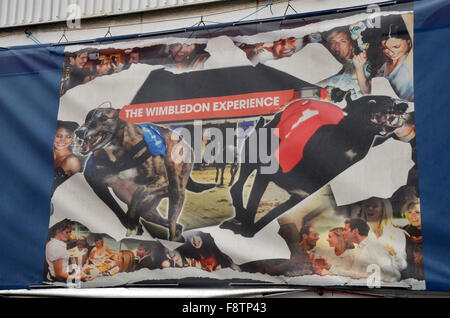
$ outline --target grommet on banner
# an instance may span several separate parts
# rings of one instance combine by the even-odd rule
[[[66,36],[66,30],[64,30],[62,35],[59,41],[58,40],[58,44],[61,43],[62,40],[65,39],[67,43],[68,42],[69,42]]]

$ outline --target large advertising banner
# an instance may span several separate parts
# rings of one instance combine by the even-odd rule
[[[44,283],[60,286],[102,287],[190,279],[295,285],[394,287],[425,289],[421,219],[415,139],[413,67],[414,40],[413,11],[409,6],[393,7],[389,10],[369,13],[363,10],[311,18],[292,19],[249,26],[234,26],[154,38],[144,38],[65,47],[57,127],[53,141],[54,175],[48,236],[45,250]]]

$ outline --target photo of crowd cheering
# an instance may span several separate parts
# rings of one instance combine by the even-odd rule
[[[159,44],[147,47],[136,47],[124,50],[116,49],[110,49],[100,50],[87,48],[71,53],[66,53],[65,58],[63,72],[63,79],[60,92],[62,96],[68,90],[79,85],[87,83],[98,77],[109,75],[129,69],[131,65],[140,63],[152,65],[164,65],[169,68],[183,69],[187,69],[191,70],[200,69],[209,56],[209,53],[205,51],[206,44],[196,44],[174,43],[169,45]]]
[[[369,269],[374,266],[379,270],[381,282],[398,282],[405,279],[424,280],[420,206],[420,201],[416,198],[404,203],[401,211],[396,211],[397,216],[395,217],[390,199],[372,198],[344,207],[338,207],[334,212],[335,221],[331,225],[323,226],[317,214],[299,227],[293,222],[286,223],[281,225],[280,232],[291,250],[291,259],[285,260],[259,261],[249,265],[255,271],[263,271],[272,275],[294,276],[311,274],[349,277],[353,279],[360,279],[369,277],[372,273]],[[247,269],[248,264],[240,267]]]
[[[268,43],[259,43],[249,44],[238,42],[233,43],[245,53],[249,61],[255,65],[259,63],[290,57],[311,43],[319,43],[326,47],[342,66],[342,70],[337,74],[318,83],[313,83],[329,90],[329,98],[333,101],[341,101],[345,92],[350,92],[353,99],[372,93],[371,80],[378,77],[387,79],[398,97],[406,101],[414,101],[411,53],[413,45],[411,34],[404,20],[411,19],[398,15],[380,16],[380,27],[376,27],[367,21],[362,21],[346,26],[340,26],[324,32],[314,33],[298,38],[292,37],[284,38]],[[98,77],[108,75],[129,69],[132,64],[162,65],[168,68],[174,68],[186,70],[201,70],[204,63],[210,56],[206,49],[206,43],[175,43],[171,44],[156,44],[146,47],[137,47],[126,49],[83,49],[72,53],[66,53],[61,94],[74,87],[88,82]]]

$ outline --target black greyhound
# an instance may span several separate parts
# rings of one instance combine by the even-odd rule
[[[221,228],[229,229],[238,234],[248,237],[252,237],[265,226],[273,220],[325,185],[340,173],[365,157],[371,147],[375,137],[391,132],[405,122],[403,116],[409,106],[405,103],[398,101],[386,96],[365,96],[353,101],[348,94],[346,98],[347,105],[339,123],[323,125],[312,134],[309,139],[297,142],[288,146],[298,148],[300,143],[305,142],[301,159],[286,172],[281,165],[274,174],[261,174],[261,168],[266,164],[259,162],[249,163],[248,156],[251,137],[246,139],[245,146],[245,154],[241,161],[239,178],[230,190],[235,212],[235,217],[222,223]],[[268,185],[271,181],[291,194],[289,199],[270,211],[257,222],[254,221],[260,201]],[[261,128],[276,128],[282,118],[283,113],[295,105],[309,103],[313,104],[319,102],[312,100],[298,100],[289,104],[282,112],[277,113],[271,121],[265,125],[263,119],[257,124],[253,134],[257,134]],[[243,188],[250,174],[256,170],[256,174],[246,208],[243,201]],[[302,120],[298,120],[291,128],[301,125]],[[323,102],[319,103],[324,103],[337,110],[337,106]],[[271,157],[275,160],[276,153],[272,150]],[[271,149],[270,140],[267,140],[269,149]]]

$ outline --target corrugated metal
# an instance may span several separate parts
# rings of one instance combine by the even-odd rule
[[[81,19],[110,15],[116,15],[154,10],[162,9],[172,7],[185,6],[204,3],[223,1],[224,0],[0,0],[0,28],[38,24],[65,21],[70,17],[74,16],[77,7]],[[79,6],[74,8],[73,5]]]

